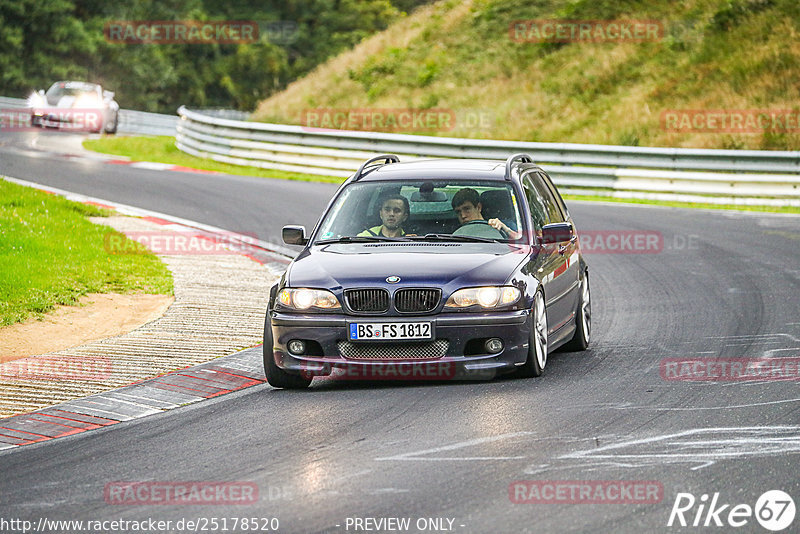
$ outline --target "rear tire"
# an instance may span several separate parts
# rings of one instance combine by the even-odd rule
[[[538,377],[542,375],[547,362],[548,348],[548,330],[545,300],[542,291],[538,290],[534,297],[534,305],[531,313],[531,317],[529,335],[529,347],[527,360],[523,366],[518,368],[514,375],[520,378]]]
[[[311,384],[312,378],[307,378],[300,375],[290,373],[278,367],[275,361],[273,348],[274,342],[269,317],[269,311],[268,309],[265,321],[263,351],[263,359],[265,374],[267,381],[272,387],[286,389],[305,389]]]
[[[583,280],[581,282],[581,293],[575,318],[576,324],[576,328],[573,338],[563,346],[563,350],[569,352],[576,352],[586,350],[590,342],[591,326],[591,297],[590,293],[588,272],[585,272]]]

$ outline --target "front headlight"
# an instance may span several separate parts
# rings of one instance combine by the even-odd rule
[[[46,104],[45,100],[40,93],[34,92],[28,97],[27,102],[28,107],[44,107]]]
[[[329,291],[325,290],[301,288],[285,288],[277,295],[278,302],[285,307],[297,310],[306,310],[314,308],[329,310],[342,308],[334,294]]]
[[[520,290],[515,287],[509,286],[489,286],[485,287],[468,288],[459,290],[453,293],[448,300],[445,306],[447,308],[466,308],[472,306],[478,305],[484,308],[495,308],[513,304],[519,300],[521,296]]]

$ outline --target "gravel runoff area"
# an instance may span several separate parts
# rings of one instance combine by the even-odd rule
[[[134,383],[172,371],[212,360],[261,343],[263,336],[263,323],[269,289],[281,273],[269,264],[262,264],[242,253],[218,254],[203,254],[186,251],[180,254],[158,254],[166,264],[174,278],[175,301],[163,316],[127,334],[64,350],[17,360],[0,365],[0,418],[29,412],[70,400],[84,397]],[[129,234],[134,233],[179,235],[187,229],[161,221],[153,221],[142,218],[115,216],[93,220]]]

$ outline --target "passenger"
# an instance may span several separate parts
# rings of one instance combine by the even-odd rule
[[[410,212],[409,200],[405,196],[398,194],[385,197],[381,206],[380,215],[382,225],[372,227],[358,234],[359,237],[373,236],[396,237],[406,236],[406,234],[402,227],[403,223],[407,220]]]
[[[513,230],[499,219],[494,218],[487,221],[483,219],[482,212],[483,207],[480,201],[480,196],[476,190],[471,188],[463,188],[456,193],[453,198],[451,203],[461,225],[462,226],[453,233],[455,235],[469,235],[480,237],[497,238],[500,232],[507,234],[499,236],[503,238],[507,236],[511,239],[518,239],[522,234]],[[465,229],[467,225],[477,224],[486,224],[496,231],[487,230],[480,230],[478,226]]]

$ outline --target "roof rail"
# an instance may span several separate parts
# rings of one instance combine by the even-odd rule
[[[384,165],[392,163],[399,163],[399,158],[397,155],[386,154],[378,156],[369,159],[362,164],[358,169],[351,180],[358,181],[363,175],[367,167],[377,165],[377,162],[384,161]]]
[[[517,161],[521,163],[534,163],[533,159],[530,155],[523,153],[518,153],[511,156],[506,160],[505,171],[505,179],[510,181],[511,177],[511,169],[513,164]]]

